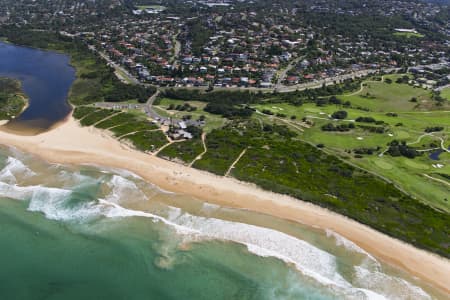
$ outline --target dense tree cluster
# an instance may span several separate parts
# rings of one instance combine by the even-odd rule
[[[377,121],[372,117],[359,117],[354,120],[357,122],[371,123],[375,123]]]
[[[355,125],[352,123],[341,124],[335,125],[333,123],[330,123],[326,124],[321,127],[322,131],[336,131],[345,132],[355,128]]]
[[[401,84],[406,84],[408,83],[410,79],[408,75],[405,75],[396,79],[396,83]]]
[[[429,127],[425,128],[425,132],[429,133],[434,132],[438,132],[443,130],[445,128],[442,126],[432,126],[434,127]]]
[[[169,98],[188,101],[189,100],[194,100],[208,102],[204,109],[207,112],[221,115],[227,118],[244,117],[248,117],[253,114],[254,110],[244,104],[250,104],[255,103],[267,96],[261,93],[254,93],[247,91],[238,91],[234,92],[224,91],[211,92],[207,93],[198,90],[178,89],[169,89],[163,92],[163,96]]]
[[[192,111],[196,111],[197,109],[197,107],[193,106],[188,103],[184,103],[183,105],[179,104],[178,105],[172,104],[169,105],[168,110],[186,111],[190,112]]]
[[[186,131],[192,134],[193,138],[196,139],[200,138],[202,134],[202,130],[201,128],[197,126],[189,125],[188,127],[187,125]]]
[[[145,103],[148,99],[150,97],[156,92],[156,88],[151,86],[152,87],[145,87],[141,85],[131,85],[120,82],[115,82],[115,88],[105,93],[104,98],[106,101],[115,102],[127,100],[137,99],[141,103]]]
[[[378,145],[377,147],[374,148],[370,147],[362,147],[353,149],[353,151],[355,154],[364,155],[362,154],[371,155],[375,153],[381,149]]]
[[[205,107],[204,109],[205,111],[213,114],[217,114],[221,115],[226,118],[243,117],[250,117],[253,113],[255,111],[247,106],[241,107],[237,107],[232,105],[228,103],[209,102]]]
[[[387,151],[388,154],[395,157],[402,156],[413,159],[414,158],[421,155],[421,153],[417,151],[417,150],[413,148],[408,146],[405,141],[398,142],[396,139],[389,144],[389,147]]]
[[[343,119],[347,118],[348,113],[346,111],[340,110],[341,111],[337,111],[331,114],[332,118],[337,119]]]

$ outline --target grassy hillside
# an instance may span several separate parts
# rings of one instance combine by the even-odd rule
[[[386,75],[383,79],[368,79],[346,94],[333,96],[338,89],[324,89],[286,94],[268,94],[255,101],[234,103],[235,106],[249,104],[255,111],[249,119],[232,121],[213,114],[218,120],[215,124],[226,124],[222,127],[213,125],[206,136],[206,151],[199,160],[191,161],[201,152],[200,141],[183,142],[170,145],[160,153],[161,157],[192,163],[194,167],[220,175],[226,174],[276,192],[287,194],[329,208],[398,238],[426,249],[449,256],[448,242],[450,207],[449,201],[450,154],[441,149],[449,147],[450,117],[446,103],[442,104],[434,99],[430,90],[395,82],[400,75]],[[160,112],[179,117],[191,113],[172,108],[188,104],[196,107],[195,114],[202,113],[206,101],[177,100],[162,98],[159,104]],[[393,153],[390,145],[396,141],[415,154],[414,159]],[[334,127],[352,127],[345,131],[326,131],[321,128],[330,124]],[[346,111],[345,118],[339,119],[334,116],[336,111]],[[429,157],[437,151],[442,151],[436,160]]]
[[[119,110],[97,108],[92,106],[79,106],[74,109],[73,116],[80,121],[81,126],[93,126],[100,129],[108,129],[113,135],[119,139],[129,143],[137,149],[146,152],[154,152],[163,146],[168,143],[166,136],[157,126],[149,121],[143,113],[127,112],[117,111]]]
[[[435,209],[403,193],[392,184],[366,171],[345,162],[307,143],[301,141],[294,133],[283,126],[266,124],[261,128],[259,122],[250,120],[234,121],[220,129],[214,129],[207,137],[207,152],[192,166],[223,176],[234,162],[230,175],[244,181],[255,183],[265,189],[299,198],[336,211],[388,234],[423,248],[449,257],[448,241],[450,214]],[[421,163],[414,161],[414,166],[420,168]]]
[[[447,109],[437,106],[431,98],[431,93],[427,90],[412,87],[406,84],[375,82],[365,83],[362,90],[349,96],[338,96],[341,100],[350,101],[350,105],[346,107],[342,105],[328,105],[320,106],[310,103],[297,106],[286,103],[259,104],[252,106],[259,111],[270,111],[275,115],[258,114],[265,119],[288,125],[291,129],[300,133],[299,138],[314,145],[320,144],[325,152],[341,157],[349,162],[372,172],[393,182],[403,190],[417,199],[435,207],[450,212],[449,186],[441,181],[448,182],[448,178],[435,181],[434,177],[440,178],[438,174],[450,175],[450,154],[444,151],[439,156],[439,160],[430,159],[429,155],[443,147],[447,149],[450,145],[448,137],[450,132],[450,114]],[[395,140],[403,141],[409,146],[420,151],[421,155],[412,159],[404,157],[393,157],[384,152],[389,148],[388,144]],[[356,128],[346,131],[323,131],[322,127],[329,124],[335,126],[352,124]],[[339,110],[347,111],[347,116],[344,120],[333,119],[332,114]],[[372,121],[371,123],[363,122],[357,122],[358,118]],[[285,114],[286,118],[276,118],[276,114]],[[441,130],[434,132],[425,132],[436,128]],[[412,102],[411,97],[416,97],[417,102]],[[380,132],[373,132],[374,128],[378,128]],[[295,116],[295,120],[291,120],[291,116]],[[428,106],[431,110],[425,110]],[[369,97],[363,96],[368,93]],[[299,126],[303,131],[298,130]]]

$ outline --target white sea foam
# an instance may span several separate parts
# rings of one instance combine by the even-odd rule
[[[13,173],[9,169],[5,167],[1,172],[0,170],[0,181],[8,183],[12,183],[12,184],[17,182],[16,178]]]
[[[75,203],[71,206],[68,202],[73,191],[63,189],[38,187],[40,188],[35,190],[29,203],[28,210],[32,211],[41,212],[49,219],[65,221],[76,221],[78,222],[92,219],[97,217],[101,211],[94,203],[88,202]]]
[[[13,184],[17,182],[17,177],[26,177],[24,178],[30,177],[35,175],[37,174],[23,164],[23,162],[13,157],[8,157],[5,167],[0,171],[0,181],[1,181]]]
[[[177,233],[184,234],[198,234],[199,232],[191,228],[174,223],[160,216],[152,214],[147,212],[127,209],[115,203],[110,202],[103,199],[99,199],[99,203],[105,208],[108,208],[102,211],[102,215],[111,218],[136,217],[145,217],[153,219],[155,221],[159,221],[176,229]]]
[[[85,175],[83,175],[79,172],[72,172],[64,170],[59,171],[59,175],[62,179],[67,180],[71,181],[69,182],[81,183],[87,181],[85,180],[93,179],[89,176]]]
[[[361,287],[364,291],[374,291],[384,295],[390,299],[430,299],[430,296],[420,288],[400,278],[391,276],[381,272],[381,264],[371,255],[349,240],[343,237],[335,232],[330,230],[326,230],[327,237],[332,237],[336,240],[336,245],[345,247],[349,251],[360,253],[366,256],[371,261],[365,262],[360,266],[355,266],[355,280],[354,285]]]
[[[151,213],[127,209],[119,205],[120,199],[130,197],[130,191],[139,190],[135,183],[117,175],[111,181],[112,192],[109,197],[95,201],[70,203],[72,191],[68,189],[52,188],[40,186],[30,186],[22,187],[15,184],[0,183],[0,196],[23,200],[29,200],[29,210],[42,212],[49,219],[81,222],[102,216],[110,218],[144,217],[170,226],[183,236],[184,241],[191,241],[215,239],[237,242],[245,245],[250,252],[263,257],[274,257],[294,265],[300,272],[349,299],[385,299],[383,295],[390,299],[402,299],[406,298],[423,299],[429,299],[428,295],[421,289],[401,279],[390,276],[377,271],[368,270],[361,266],[355,267],[355,279],[350,283],[339,274],[337,266],[336,257],[308,243],[281,232],[274,230],[247,224],[227,221],[218,219],[195,216],[185,213],[178,208],[169,208],[167,219]],[[344,246],[348,250],[361,253],[376,260],[356,245],[331,231],[326,234],[336,239],[336,244]]]
[[[202,206],[202,207],[201,211],[207,213],[209,213],[217,210],[221,208],[219,205],[209,203],[205,202],[204,202]]]
[[[111,173],[119,175],[126,178],[131,178],[143,180],[143,178],[135,173],[127,170],[123,169],[108,167],[101,167],[102,171],[101,172],[106,174],[110,174]],[[91,166],[92,166],[92,164],[88,165]]]
[[[14,184],[9,184],[2,182],[0,182],[0,196],[19,200],[26,200],[30,199],[33,194],[34,187],[20,187]]]
[[[148,200],[147,196],[138,188],[134,182],[123,177],[118,175],[113,175],[110,181],[106,184],[112,189],[111,194],[107,198],[108,202],[120,203],[120,199],[129,199],[135,201],[143,201]]]
[[[374,259],[371,255],[361,248],[351,241],[347,239],[335,232],[329,229],[326,229],[326,236],[330,238],[331,237],[335,239],[337,247],[338,246],[342,246],[346,248],[347,250],[363,254],[368,256]]]
[[[366,259],[365,263],[364,263],[366,268],[372,268],[378,271],[382,268],[379,262],[370,254],[351,241],[345,238],[332,230],[326,229],[326,236],[330,238],[334,238],[337,246],[341,246],[345,248],[347,250],[353,252],[359,253],[364,255]]]
[[[352,287],[337,271],[336,261],[334,256],[303,241],[278,231],[252,225],[228,221],[212,218],[207,218],[195,216],[186,213],[182,213],[178,209],[169,214],[169,221],[199,231],[202,239],[217,239],[234,241],[246,245],[249,251],[255,254],[266,257],[277,257],[287,262],[295,264],[301,271],[325,284],[333,284],[345,288]]]
[[[350,283],[339,274],[334,256],[308,243],[278,231],[247,224],[222,220],[218,219],[195,216],[183,212],[178,208],[171,208],[169,213],[168,220],[173,223],[196,230],[198,232],[193,239],[211,239],[228,240],[246,245],[249,251],[261,257],[275,257],[293,265],[305,275],[319,282],[349,299],[403,299],[408,298],[421,299],[429,299],[428,295],[421,289],[400,278],[393,277],[380,272],[376,267],[374,271],[359,267],[358,281]],[[336,241],[351,251],[356,251],[365,255],[375,262],[377,266],[381,267],[376,259],[353,243],[335,233],[329,232],[328,235],[334,237]],[[370,285],[363,284],[367,279],[387,288],[374,288]],[[392,289],[391,281],[396,286]],[[407,297],[402,295],[410,295]]]
[[[377,271],[372,271],[360,266],[355,266],[354,284],[362,288],[370,290],[379,294],[383,294],[389,299],[432,299],[429,295],[419,287],[412,284],[401,278],[396,277]]]
[[[39,186],[25,186],[11,185],[0,182],[0,196],[20,200],[30,201],[29,202],[28,210],[42,212],[48,219],[68,221],[69,220],[78,220],[78,221],[97,216],[98,215],[98,211],[92,203],[82,203],[76,204],[72,207],[68,205],[67,201],[71,195],[72,191],[64,189]]]

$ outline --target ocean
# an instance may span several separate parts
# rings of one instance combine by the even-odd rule
[[[0,299],[445,299],[445,295],[406,273],[385,264],[338,234],[243,210],[232,209],[202,202],[193,198],[163,190],[132,173],[122,170],[83,165],[79,166],[50,164],[33,156],[11,148],[1,147],[0,153]]]

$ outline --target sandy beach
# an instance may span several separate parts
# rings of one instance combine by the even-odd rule
[[[446,259],[419,249],[398,240],[389,237],[366,226],[317,206],[288,197],[265,191],[252,185],[229,178],[218,176],[174,163],[129,148],[111,137],[106,133],[94,128],[83,128],[70,116],[66,121],[49,131],[35,136],[22,136],[0,130],[0,144],[15,147],[23,151],[31,153],[53,163],[74,164],[88,164],[126,169],[167,190],[192,196],[204,201],[229,207],[246,209],[301,223],[307,225],[332,230],[357,244],[366,251],[386,262],[402,269],[445,292],[450,294],[450,261]]]

